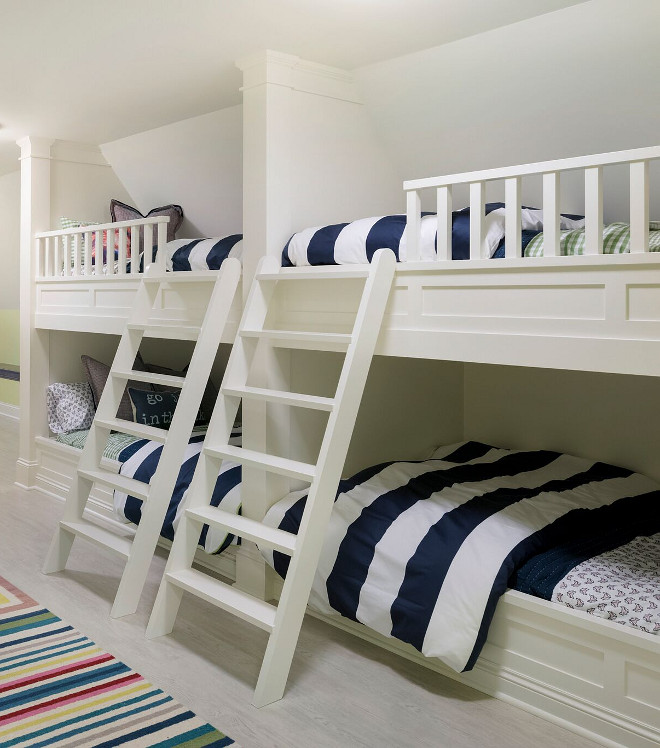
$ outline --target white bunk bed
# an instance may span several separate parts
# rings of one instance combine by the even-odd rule
[[[407,261],[397,264],[394,286],[376,350],[380,355],[583,371],[656,376],[660,370],[660,258],[649,252],[649,163],[660,158],[660,147],[648,148],[405,182],[407,201]],[[329,622],[477,688],[517,704],[608,745],[649,746],[660,743],[660,638],[511,590],[500,599],[484,649],[471,672],[459,674],[406,646],[341,617],[324,618]],[[304,330],[320,324],[329,332],[345,331],[344,311],[353,301],[349,285],[345,294],[323,294],[323,280],[338,270],[330,266],[304,270],[312,279],[306,284],[291,284],[270,319],[273,329]],[[630,175],[630,254],[603,255],[603,168],[627,164]],[[560,175],[571,170],[584,173],[586,250],[583,256],[560,256]],[[521,179],[530,175],[543,179],[544,257],[521,256]],[[486,184],[504,182],[506,209],[506,258],[481,260]],[[470,260],[451,260],[452,190],[456,185],[470,185]],[[437,209],[437,261],[419,262],[421,192],[433,190]],[[282,269],[294,278],[299,268]]]
[[[375,352],[382,356],[657,376],[660,366],[660,258],[648,253],[649,162],[660,158],[660,147],[408,182],[408,258],[397,265],[394,286]],[[336,616],[326,620],[436,670],[609,745],[648,747],[660,743],[660,640],[511,590],[500,599],[485,647],[473,671],[460,675],[410,648]],[[244,74],[244,152],[253,155],[244,165],[245,283],[249,283],[259,255],[278,255],[299,218],[291,215],[293,201],[285,188],[292,182],[291,149],[309,145],[290,135],[290,105],[296,104],[297,126],[316,100],[344,115],[358,100],[346,74],[271,53],[241,64]],[[44,169],[37,141],[24,147],[22,166],[24,191],[22,308],[24,317],[22,371],[47,370],[48,352],[41,332],[52,330],[121,332],[137,283],[132,274],[44,276],[50,260],[37,260],[32,241],[49,223],[43,200]],[[47,378],[42,373],[25,383],[18,482],[63,497],[73,472],[78,451],[46,439],[43,391]],[[337,269],[319,267],[305,283],[278,283],[282,292],[268,321],[272,329],[346,331],[360,292],[350,279],[339,294],[323,280]],[[484,231],[485,184],[503,180],[505,184],[507,209],[506,259],[485,260],[449,261],[452,186],[469,184],[472,221],[471,243],[479,248]],[[630,164],[632,253],[628,255],[602,255],[602,169],[611,164]],[[587,254],[579,257],[559,257],[559,173],[583,169],[586,187]],[[520,258],[521,178],[532,175],[542,178],[546,257]],[[244,588],[268,598],[277,584],[260,555],[245,545],[234,562],[232,549],[219,557],[217,569]],[[439,244],[436,262],[416,260],[421,190],[435,190]],[[245,470],[244,515],[260,520],[279,494]],[[244,444],[251,448],[270,442],[265,408],[257,406],[244,409]],[[196,289],[185,299],[178,286],[164,301],[164,317],[185,324],[200,307]],[[282,426],[277,438],[305,449],[316,440],[313,423],[311,437],[295,420]],[[307,353],[294,351],[289,360],[281,358],[267,380],[296,371],[296,357]],[[111,518],[112,496],[103,492],[94,496],[99,514]],[[281,173],[265,168],[266,162],[282,165]],[[300,272],[294,268],[281,270],[281,278]],[[354,171],[369,174],[367,161]],[[79,299],[75,314],[69,307],[73,297]]]

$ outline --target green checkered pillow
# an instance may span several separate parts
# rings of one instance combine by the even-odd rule
[[[630,252],[630,224],[624,223],[612,223],[603,228],[603,254],[620,254]],[[560,235],[560,252],[561,256],[574,255],[582,255],[585,251],[586,239],[585,228],[573,230],[563,231]],[[543,257],[543,232],[531,239],[525,250],[525,257]],[[660,230],[649,230],[649,251],[654,252],[660,251]],[[653,229],[653,222],[649,227]]]

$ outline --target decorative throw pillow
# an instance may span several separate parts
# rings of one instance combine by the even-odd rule
[[[86,355],[82,355],[81,360],[86,371],[89,387],[91,388],[94,400],[94,406],[97,407],[108,377],[110,370],[109,366]],[[133,420],[133,411],[129,395],[127,390],[129,386],[137,389],[153,391],[151,384],[134,381],[129,381],[122,397],[116,416],[121,419],[131,421]],[[137,371],[145,371],[145,366],[139,353],[132,368]]]
[[[170,391],[147,391],[130,388],[128,390],[135,422],[156,428],[169,429],[181,393]],[[203,425],[208,422],[208,419],[204,420],[201,408],[195,421],[195,427]]]
[[[48,386],[47,391],[47,399],[48,421],[49,427],[52,432],[58,434],[89,428],[94,416],[95,408],[91,390],[88,382],[80,383],[55,383]]]
[[[209,422],[218,396],[218,390],[212,382],[208,380],[201,402],[198,417],[199,422],[195,425],[204,425]],[[148,363],[144,365],[148,372],[173,376],[185,377],[187,372],[187,367],[181,371],[177,371],[170,368]],[[160,385],[154,384],[153,389],[157,392],[180,392],[179,389],[164,385]]]
[[[167,241],[172,241],[183,220],[183,211],[181,206],[173,204],[152,209],[145,215],[135,208],[112,198],[110,205],[110,212],[113,222],[134,220],[162,216],[167,216],[171,219],[167,225]],[[140,244],[143,249],[144,245],[143,230],[140,230]],[[154,244],[156,240],[155,231],[154,233]]]

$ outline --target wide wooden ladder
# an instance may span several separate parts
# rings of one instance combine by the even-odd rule
[[[78,537],[113,551],[125,560],[125,566],[111,612],[113,618],[135,613],[138,604],[203,394],[228,319],[231,306],[239,284],[241,269],[238,259],[227,259],[215,278],[212,274],[196,274],[195,283],[215,283],[201,326],[170,324],[153,316],[162,287],[194,282],[190,273],[145,273],[138,289],[133,310],[119,344],[67,498],[63,519],[59,522],[43,567],[44,574],[65,569],[74,539]],[[180,394],[170,428],[166,430],[117,418],[116,414],[128,380],[180,388]],[[164,443],[155,474],[149,484],[120,475],[101,466],[104,449],[111,430]],[[121,535],[83,516],[94,483],[121,491],[142,501],[141,520],[133,536]],[[143,337],[173,340],[195,340],[195,347],[185,378],[132,370]]]
[[[283,694],[351,436],[394,276],[395,258],[389,250],[379,250],[368,268],[332,268],[332,272],[300,269],[284,273],[267,258],[262,263],[254,281],[201,454],[147,630],[150,638],[171,632],[185,590],[269,632],[269,638],[253,701],[258,708],[281,698]],[[310,487],[300,529],[296,535],[209,505],[222,459],[230,459],[246,466],[308,482]],[[191,568],[202,525],[217,526],[268,549],[274,549],[291,557],[279,604],[274,605]],[[254,399],[281,405],[327,411],[328,420],[316,465],[229,445],[229,438],[240,401]],[[277,283],[283,280],[303,282],[321,277],[343,280],[359,278],[365,281],[351,333],[292,331],[264,328]],[[345,357],[334,397],[330,398],[248,386],[248,375],[259,341],[278,347],[344,351]]]

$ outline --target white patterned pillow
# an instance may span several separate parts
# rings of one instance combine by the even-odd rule
[[[89,428],[94,417],[95,409],[91,389],[88,383],[55,383],[48,386],[47,393],[48,425],[51,431],[56,434]]]

